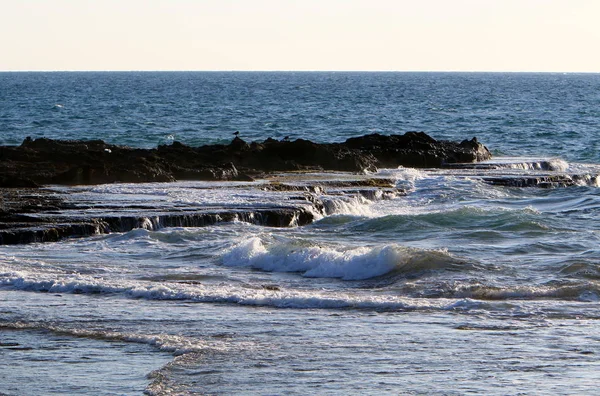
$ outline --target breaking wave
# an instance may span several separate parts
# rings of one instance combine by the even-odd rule
[[[556,300],[586,302],[596,302],[600,300],[600,289],[595,282],[580,282],[568,284],[520,286],[492,286],[480,284],[460,284],[429,294],[430,298],[419,296],[418,289],[413,297],[400,292],[395,288],[381,289],[376,293],[371,290],[354,289],[346,291],[323,289],[307,290],[274,286],[227,284],[185,284],[174,282],[157,282],[141,280],[112,280],[84,275],[62,273],[42,274],[14,271],[0,273],[0,287],[33,292],[81,294],[119,294],[126,298],[172,301],[186,301],[198,303],[219,303],[249,306],[297,309],[351,309],[385,311],[428,311],[435,310],[468,311],[481,309],[506,312],[508,303],[517,305],[519,300]],[[90,329],[70,330],[73,335],[110,340],[117,340],[150,344],[162,350],[176,354],[200,351],[208,346],[202,343],[190,343],[183,338],[169,336],[116,333]],[[418,259],[412,263],[421,268]],[[427,261],[427,267],[432,265],[430,260],[420,260]],[[415,284],[419,290],[423,288]]]
[[[528,161],[513,163],[509,163],[498,165],[498,169],[508,169],[529,170],[534,171],[538,170],[553,171],[565,171],[569,169],[569,164],[565,161],[559,158],[551,158],[553,159]]]
[[[530,207],[515,209],[495,208],[491,209],[474,206],[464,206],[462,207],[454,207],[420,213],[416,209],[413,213],[391,214],[374,218],[368,218],[363,221],[352,224],[350,230],[357,232],[384,232],[390,234],[401,232],[430,231],[438,231],[442,228],[451,227],[456,230],[491,231],[524,231],[545,232],[549,231],[550,227],[535,209]]]
[[[242,266],[272,272],[300,272],[304,277],[327,278],[339,278],[345,280],[363,280],[382,276],[392,272],[414,272],[441,269],[460,266],[465,264],[460,260],[443,251],[417,249],[404,247],[394,244],[370,247],[366,246],[349,248],[343,247],[324,246],[301,240],[292,240],[288,242],[267,242],[259,237],[254,237],[240,243],[223,255],[223,263],[227,266]]]
[[[425,299],[405,297],[392,294],[374,294],[327,290],[304,290],[287,288],[224,284],[184,284],[173,282],[164,282],[112,280],[83,275],[61,273],[51,274],[40,274],[23,271],[13,271],[11,272],[0,272],[0,286],[23,291],[57,293],[84,294],[120,294],[127,298],[137,298],[149,300],[186,301],[201,303],[223,303],[250,306],[264,306],[278,308],[307,309],[357,309],[395,311],[471,309],[469,307],[479,307],[481,303],[471,302],[465,309],[465,302],[458,302],[454,299]],[[165,344],[164,348],[170,348]]]
[[[347,215],[365,217],[372,217],[373,213],[370,206],[372,205],[373,201],[366,198],[360,195],[356,195],[345,199],[341,198],[329,199],[323,200],[325,214],[329,216],[334,215]]]
[[[549,299],[572,300],[590,302],[595,302],[600,301],[600,287],[593,282],[577,282],[577,283],[561,285],[542,285],[502,287],[497,286],[475,285],[462,286],[457,288],[449,293],[452,297],[473,299],[480,300],[542,300]]]

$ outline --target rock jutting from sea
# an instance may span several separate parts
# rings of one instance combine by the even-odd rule
[[[76,185],[124,182],[167,182],[179,180],[249,180],[272,172],[301,171],[342,171],[359,173],[384,168],[404,167],[431,168],[442,167],[446,164],[476,162],[491,159],[491,153],[475,138],[458,142],[436,140],[422,132],[408,132],[403,135],[389,135],[372,134],[348,139],[342,143],[320,143],[299,139],[293,141],[268,139],[262,142],[248,143],[236,136],[230,144],[192,147],[176,142],[170,145],[161,145],[154,149],[142,149],[108,144],[100,140],[86,141],[65,141],[42,138],[34,139],[28,138],[19,146],[0,146],[0,187],[33,187],[50,184]]]

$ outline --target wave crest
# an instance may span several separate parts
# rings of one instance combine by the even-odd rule
[[[527,162],[528,161],[517,163],[508,163],[503,166],[499,166],[500,169],[505,168],[512,169],[525,170],[529,170],[536,171],[534,170],[560,171],[567,171],[569,168],[569,164],[562,159],[558,158],[551,158],[553,159],[541,160],[534,160]]]
[[[458,288],[450,293],[452,298],[484,300],[534,300],[557,299],[571,301],[595,302],[600,300],[600,288],[592,282],[581,282],[577,283],[564,285],[535,285],[529,286],[523,285],[502,287],[498,286],[475,285],[463,286]]]
[[[370,247],[334,247],[318,245],[305,241],[273,242],[269,243],[258,237],[254,237],[240,243],[223,255],[223,263],[227,266],[240,266],[253,268],[271,272],[297,272],[306,277],[327,278],[339,278],[345,280],[362,280],[382,276],[392,272],[411,272],[441,269],[464,264],[446,252],[433,250],[424,250],[404,247],[394,244]]]

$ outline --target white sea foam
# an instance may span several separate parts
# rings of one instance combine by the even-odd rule
[[[422,171],[415,168],[408,168],[400,166],[395,169],[391,169],[387,168],[378,170],[377,175],[380,176],[389,177],[393,178],[398,181],[414,181],[425,177],[425,173]]]
[[[324,246],[295,241],[269,243],[258,237],[253,237],[239,244],[223,255],[223,263],[228,266],[242,266],[275,272],[298,272],[307,277],[332,278],[340,278],[344,280],[362,280],[381,276],[394,271],[417,271],[437,269],[458,264],[459,260],[444,252],[423,250],[408,248],[393,244],[370,247],[336,247]]]
[[[403,188],[407,190],[413,190],[415,187],[415,183],[419,180],[426,179],[426,172],[424,171],[413,168],[407,168],[400,166],[395,169],[380,169],[376,175],[394,179],[397,187]]]
[[[597,175],[586,174],[584,175],[578,175],[580,176],[574,178],[574,181],[576,185],[581,186],[600,187],[600,175],[596,174]]]
[[[339,197],[323,199],[324,209],[326,215],[345,215],[366,217],[370,217],[374,216],[371,206],[374,202],[359,195],[349,197]]]
[[[430,300],[404,297],[395,295],[385,295],[339,291],[317,290],[311,291],[281,288],[273,289],[258,287],[242,286],[234,284],[196,284],[192,285],[173,282],[164,282],[160,283],[138,280],[114,280],[83,275],[60,273],[50,274],[46,273],[42,274],[24,271],[10,271],[0,268],[0,286],[22,291],[39,292],[85,294],[120,294],[127,298],[154,300],[182,300],[201,303],[226,303],[253,306],[266,306],[278,308],[313,309],[344,309],[348,308],[361,309],[388,310],[454,309],[455,300]]]
[[[234,284],[183,284],[175,282],[155,282],[140,280],[109,279],[84,275],[61,273],[39,273],[23,271],[9,271],[0,267],[0,287],[31,292],[86,294],[118,294],[126,298],[153,300],[186,301],[201,303],[222,303],[279,308],[306,309],[360,309],[394,311],[439,310],[504,309],[501,305],[497,306],[489,300],[510,301],[527,299],[542,300],[549,298],[557,298],[581,301],[597,301],[600,294],[597,286],[586,284],[567,286],[544,286],[496,288],[484,286],[465,286],[449,292],[447,297],[433,299],[408,297],[392,293],[373,293],[371,289],[363,293],[359,290],[307,290],[291,288],[271,288]],[[329,255],[335,260],[329,265],[319,265],[308,270],[306,276],[342,276],[348,274],[359,278],[388,270],[399,253],[388,247],[370,252],[354,252],[346,255],[340,252],[317,252],[316,258],[310,258],[308,262],[318,262]],[[184,338],[173,336],[114,333],[86,329],[77,331],[82,336],[145,343],[176,354],[198,351],[207,347],[204,343],[189,342]],[[442,255],[437,264],[428,259],[406,260],[407,264],[419,268],[426,266],[446,265]],[[266,249],[257,242],[253,241],[256,260],[263,256]],[[300,268],[308,268],[300,262],[289,262],[289,266],[278,270],[292,269],[295,264]],[[366,262],[369,256],[376,260],[365,269],[359,265]],[[343,264],[341,268],[335,268],[340,259]]]
[[[556,171],[565,171],[569,169],[569,164],[565,161],[559,158],[555,158],[548,161],[548,164],[549,170]]]
[[[142,344],[146,344],[164,352],[168,352],[177,356],[190,353],[204,352],[208,350],[227,350],[226,342],[218,340],[201,340],[177,335],[163,334],[146,334],[98,329],[71,328],[52,324],[45,322],[32,322],[16,321],[18,322],[0,323],[0,329],[5,328],[17,330],[45,330],[80,338],[90,338],[107,341],[118,341]]]
[[[524,158],[502,157],[488,162],[483,162],[482,164],[490,163],[492,165],[497,169],[510,169],[532,171],[540,171],[538,170],[563,172],[569,170],[569,164],[561,158],[540,159],[534,158]]]
[[[563,300],[598,301],[600,294],[600,287],[593,282],[579,282],[574,284],[560,285],[543,285],[498,287],[481,285],[476,285],[458,286],[452,293],[455,297],[482,300],[501,300],[524,299],[531,299],[536,300],[540,299],[559,298]]]

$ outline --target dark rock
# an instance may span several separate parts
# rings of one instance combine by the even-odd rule
[[[446,141],[438,141],[423,132],[408,132],[403,135],[396,135],[386,136],[378,134],[373,134],[349,139],[344,143],[348,147],[369,153],[378,159],[376,165],[380,167],[394,167],[401,166],[423,168],[429,167],[433,168],[442,166],[447,163],[475,162],[490,159],[492,155],[487,148],[479,143],[476,138],[459,143]]]
[[[81,214],[81,206],[64,201],[62,196],[50,190],[42,189],[0,189],[0,245],[13,244],[23,244],[39,242],[54,242],[65,238],[80,237],[117,232],[127,232],[137,228],[156,230],[166,227],[201,227],[223,222],[242,221],[257,225],[272,227],[286,227],[307,225],[314,220],[314,213],[306,208],[292,206],[265,208],[228,208],[207,210],[177,210],[156,212],[146,207],[140,209],[151,210],[143,216],[132,214],[131,210],[135,206],[127,206],[128,211],[122,212],[111,207],[112,212],[107,212],[103,215],[94,214],[90,215]],[[102,209],[101,205],[93,204],[94,209]],[[75,214],[70,210],[76,210]]]
[[[321,183],[325,185],[331,187],[380,187],[384,188],[389,187],[393,187],[396,185],[396,181],[391,179],[385,178],[365,178],[367,179],[349,180],[341,180],[325,181]]]
[[[164,213],[153,216],[139,216],[123,215],[107,216],[99,218],[71,219],[66,223],[60,221],[39,219],[37,223],[21,223],[5,222],[8,218],[0,218],[0,245],[25,244],[39,242],[54,242],[69,237],[81,237],[118,232],[127,232],[137,228],[156,230],[166,227],[201,227],[208,226],[223,222],[240,221],[263,226],[274,227],[282,227],[301,226],[309,224],[314,220],[314,214],[304,208],[288,207],[247,210],[237,210],[214,212],[200,212],[186,213],[178,212]]]
[[[234,150],[240,151],[249,150],[250,146],[243,140],[237,136],[232,140],[231,144],[230,142],[230,147]]]
[[[502,177],[486,177],[482,180],[488,184],[509,187],[531,187],[546,188],[569,187],[580,185],[587,185],[591,184],[596,185],[598,180],[598,176],[584,175],[553,175],[531,176],[516,177],[512,176]]]
[[[36,188],[40,186],[29,178],[24,178],[13,176],[9,176],[7,177],[3,177],[0,181],[0,188]]]
[[[0,186],[29,187],[46,184],[94,184],[120,182],[168,182],[176,180],[252,180],[253,176],[266,172],[316,170],[326,170],[356,172],[374,171],[379,167],[439,167],[449,163],[481,161],[491,158],[489,151],[474,138],[460,143],[435,140],[423,132],[409,132],[403,135],[386,136],[375,134],[349,139],[343,143],[319,144],[303,139],[279,141],[270,138],[261,143],[257,142],[248,143],[236,136],[229,145],[210,145],[194,148],[177,142],[147,150],[107,144],[101,140],[83,141],[60,141],[43,138],[36,139],[26,138],[20,146],[0,146]]]

